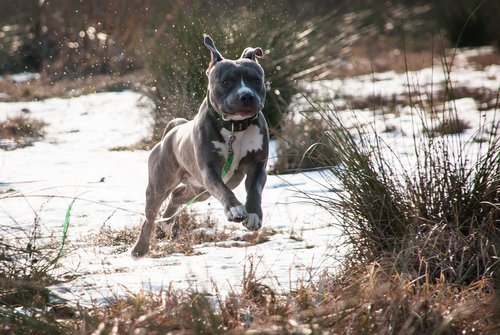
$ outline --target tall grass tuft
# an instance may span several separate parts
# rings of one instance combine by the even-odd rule
[[[59,256],[57,248],[40,233],[41,227],[41,219],[37,212],[31,231],[20,229],[14,219],[12,226],[2,224],[0,231],[0,330],[1,334],[63,334],[57,310],[53,301],[54,296],[47,287],[56,283],[57,279],[55,273],[60,267],[57,261]],[[9,198],[8,194],[2,198]]]
[[[425,138],[420,141],[414,138],[416,165],[408,169],[392,149],[374,129],[361,126],[349,127],[341,116],[331,111],[321,110],[318,106],[318,111],[329,128],[321,144],[331,148],[332,158],[321,156],[337,175],[340,188],[345,190],[334,197],[322,197],[313,199],[322,206],[336,215],[342,215],[341,225],[351,245],[356,260],[370,262],[383,258],[392,258],[396,271],[411,274],[416,279],[425,272],[432,281],[443,279],[458,284],[467,284],[492,275],[497,263],[500,229],[500,141],[497,122],[489,133],[489,140],[481,145],[475,156],[471,157],[473,141],[464,143],[455,135]]]

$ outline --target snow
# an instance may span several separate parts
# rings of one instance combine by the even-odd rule
[[[240,287],[245,269],[253,262],[258,277],[279,292],[297,288],[301,282],[317,278],[322,271],[332,272],[338,269],[346,248],[334,217],[302,196],[303,192],[335,197],[326,181],[335,178],[320,171],[269,177],[263,193],[264,228],[274,231],[267,242],[245,247],[233,246],[231,242],[213,242],[195,246],[195,255],[173,254],[159,258],[131,259],[129,250],[117,253],[114,248],[94,246],[87,240],[103,227],[119,230],[136,227],[142,223],[147,171],[148,151],[109,151],[113,147],[130,145],[147,136],[151,120],[148,113],[149,103],[137,93],[126,91],[94,94],[68,99],[50,99],[34,102],[0,103],[0,119],[19,114],[23,108],[29,110],[29,116],[48,122],[46,138],[30,147],[9,151],[0,151],[0,219],[3,230],[13,226],[11,237],[31,232],[35,216],[41,221],[41,234],[51,241],[59,241],[66,211],[74,198],[68,237],[71,252],[61,260],[62,270],[74,274],[73,280],[51,287],[55,293],[71,302],[80,304],[105,303],[110,299],[143,289],[159,290],[171,284],[178,289],[195,288],[214,293],[215,286],[223,294]],[[442,84],[447,76],[436,69],[425,69],[404,75],[392,72],[304,84],[305,88],[315,91],[317,95],[338,105],[344,103],[337,97],[343,95],[369,96],[374,95],[392,96],[408,92],[408,77],[412,87],[418,86],[422,92]],[[396,131],[381,134],[384,140],[410,167],[414,162],[414,137],[419,138],[422,129],[417,108],[401,107],[397,113],[374,116],[372,111],[360,110],[345,113],[345,117],[371,126],[380,131],[391,125]],[[469,87],[484,87],[497,91],[500,83],[500,66],[492,65],[482,72],[464,66],[453,70],[451,78],[454,84]],[[477,112],[476,102],[470,97],[454,101],[460,118],[472,127],[461,136],[465,139],[472,138],[480,125],[499,121],[494,110]],[[229,232],[230,239],[250,233],[240,225],[226,222],[221,205],[211,197],[207,201],[192,205],[192,210],[201,217],[209,215],[217,220],[217,231]],[[242,185],[234,191],[240,202],[246,195]],[[305,102],[297,97],[296,109]],[[272,142],[270,152],[276,152],[276,143]],[[14,189],[16,193],[1,193],[5,189]]]
[[[36,80],[40,78],[40,74],[38,73],[25,72],[23,73],[15,74],[4,76],[0,76],[0,81],[5,80],[9,80],[18,83],[26,82],[27,81]]]
[[[61,261],[64,266],[62,270],[76,273],[76,279],[52,288],[60,297],[82,304],[107,301],[127,292],[136,292],[142,288],[159,289],[171,283],[182,289],[194,285],[202,290],[213,291],[215,282],[221,292],[227,292],[241,283],[244,268],[251,257],[257,266],[257,274],[279,290],[288,290],[318,271],[335,268],[339,263],[339,252],[335,248],[341,241],[339,232],[332,224],[332,219],[326,212],[301,198],[301,191],[329,192],[318,183],[322,180],[320,172],[305,174],[278,176],[269,176],[263,196],[264,227],[276,231],[268,242],[248,247],[228,247],[228,243],[207,243],[196,247],[196,256],[175,254],[162,258],[147,258],[132,260],[128,251],[117,254],[111,248],[88,245],[88,237],[97,234],[102,226],[117,230],[134,227],[141,224],[147,178],[147,151],[109,151],[113,147],[133,144],[148,134],[150,121],[147,104],[139,94],[131,92],[94,94],[70,99],[48,99],[44,101],[0,104],[0,119],[15,115],[28,108],[30,117],[41,119],[48,123],[46,138],[30,147],[0,153],[0,189],[15,189],[16,193],[0,196],[0,222],[7,227],[17,226],[16,232],[21,235],[32,230],[34,217],[40,217],[41,234],[48,241],[59,241],[66,211],[73,199],[77,198],[72,208],[68,237],[72,252]],[[192,209],[201,216],[209,214],[219,222],[218,231],[230,231],[232,236],[240,236],[249,232],[239,224],[227,223],[220,204],[212,198],[202,203],[193,205]],[[245,191],[242,184],[235,192],[241,202],[245,197]]]

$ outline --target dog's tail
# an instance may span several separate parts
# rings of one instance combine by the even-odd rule
[[[162,136],[162,140],[163,140],[169,131],[175,127],[181,124],[188,122],[186,119],[181,118],[177,118],[170,121],[165,128],[165,129]]]

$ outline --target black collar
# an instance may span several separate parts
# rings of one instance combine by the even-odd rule
[[[207,98],[208,112],[215,118],[217,125],[219,131],[223,128],[228,129],[226,130],[237,132],[246,130],[253,122],[256,118],[257,120],[258,114],[252,117],[242,120],[224,120],[221,115],[217,112],[215,110]]]

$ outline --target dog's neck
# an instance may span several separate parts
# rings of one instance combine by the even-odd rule
[[[258,116],[258,114],[246,119],[242,120],[224,120],[220,114],[214,109],[208,98],[207,99],[208,113],[212,115],[215,118],[219,132],[223,128],[232,131],[237,132],[246,130],[253,122]]]

